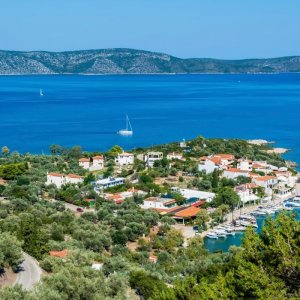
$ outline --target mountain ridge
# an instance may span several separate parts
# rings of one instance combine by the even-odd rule
[[[209,58],[180,58],[164,53],[126,48],[111,48],[107,49],[79,50],[58,52],[46,51],[26,51],[0,50],[0,74],[5,75],[57,74],[161,74],[210,74],[263,73],[279,73],[300,72],[300,56],[290,56],[273,58],[247,59],[230,60]]]

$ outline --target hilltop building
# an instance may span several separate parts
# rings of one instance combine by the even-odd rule
[[[148,167],[153,167],[155,161],[162,160],[163,158],[163,153],[161,152],[155,152],[151,151],[153,152],[148,152],[145,156],[145,161]]]
[[[104,168],[104,158],[102,155],[98,155],[91,158],[83,158],[79,159],[79,166],[80,166],[85,169],[91,171],[96,171],[100,170]]]
[[[61,188],[63,185],[68,184],[78,184],[83,182],[84,178],[81,176],[74,174],[70,174],[66,175],[58,173],[53,173],[47,173],[47,180],[45,184],[48,185],[54,184],[57,188]]]
[[[115,160],[116,164],[120,166],[129,165],[135,164],[134,163],[134,155],[130,153],[124,152],[120,154],[119,153],[116,159]]]

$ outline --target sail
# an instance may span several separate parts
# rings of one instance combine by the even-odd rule
[[[128,115],[126,115],[126,128],[124,129],[120,129],[122,130],[118,131],[118,134],[126,136],[132,135],[133,133],[132,127],[129,119]]]

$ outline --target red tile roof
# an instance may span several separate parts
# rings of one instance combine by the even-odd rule
[[[276,179],[276,177],[274,176],[263,176],[255,178],[255,180],[262,181],[266,181],[274,179]]]
[[[79,162],[90,162],[90,159],[88,158],[83,158],[79,159]]]
[[[249,173],[249,171],[243,170],[236,168],[229,168],[225,171],[237,173]]]
[[[101,155],[102,156],[98,155],[96,156],[95,157],[94,155],[93,160],[103,160],[103,156]]]
[[[118,155],[127,156],[135,156],[131,153],[124,152]]]
[[[84,177],[74,174],[69,174],[65,177],[74,178],[76,178],[79,179]]]
[[[194,217],[199,213],[200,209],[196,207],[192,206],[189,207],[180,211],[176,213],[175,212],[175,217],[179,217],[183,218]]]
[[[66,257],[68,254],[68,250],[66,249],[59,251],[50,251],[49,254],[50,256],[62,258]]]
[[[48,173],[49,176],[58,177],[63,177],[64,175],[63,174],[51,172],[52,173]]]
[[[230,154],[217,154],[213,156],[218,157],[219,157],[223,159],[233,160],[234,159],[234,155]]]

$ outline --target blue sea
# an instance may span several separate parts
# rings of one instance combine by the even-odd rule
[[[48,76],[0,76],[0,146],[6,145],[12,150],[16,150],[20,152],[47,153],[51,144],[59,144],[66,146],[80,145],[86,150],[105,150],[116,144],[120,145],[126,149],[194,138],[199,135],[209,138],[213,137],[254,139],[259,138],[275,141],[277,146],[289,148],[293,150],[285,157],[300,162],[300,74],[249,75],[139,75],[83,76],[62,75]],[[122,137],[115,133],[125,127],[125,114],[128,114],[134,131],[133,137]],[[39,89],[43,89],[44,97],[39,94]]]

